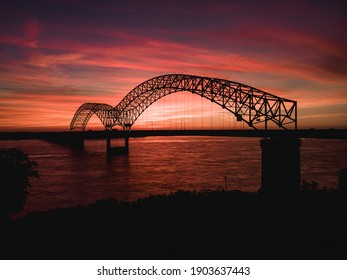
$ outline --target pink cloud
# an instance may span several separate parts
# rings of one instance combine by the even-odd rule
[[[34,66],[45,67],[54,65],[65,64],[79,64],[83,59],[83,53],[79,52],[73,52],[65,54],[45,54],[41,52],[37,51],[35,51],[30,53],[29,59],[27,63]]]
[[[145,69],[149,71],[162,71],[163,67],[185,69],[200,70],[214,69],[224,71],[265,71],[286,74],[312,80],[317,80],[321,82],[328,82],[340,77],[338,75],[313,63],[298,59],[296,60],[289,59],[280,61],[275,59],[270,56],[264,57],[254,57],[234,52],[224,52],[178,43],[140,38],[137,45],[111,46],[88,45],[88,47],[74,46],[73,41],[69,44],[65,45],[65,51],[69,52],[78,49],[79,53],[76,52],[62,55],[37,55],[33,56],[33,63],[36,60],[39,65],[48,61],[52,63],[60,64],[67,63],[106,67],[113,67],[135,69]],[[307,39],[308,45],[307,50],[313,44],[318,44],[314,39]],[[334,45],[324,43],[322,49],[334,49]]]
[[[26,35],[27,37],[27,46],[31,48],[37,48],[38,46],[38,39],[40,32],[41,34],[42,29],[39,24],[37,20],[33,18],[32,18],[28,20],[25,26]]]
[[[125,32],[105,30],[101,32],[108,36],[117,36],[122,39],[120,44],[110,44],[101,42],[85,44],[77,40],[60,38],[54,40],[41,38],[42,29],[37,21],[29,20],[25,27],[26,37],[0,35],[0,42],[23,47],[24,60],[9,59],[9,64],[1,66],[2,72],[0,80],[3,84],[11,84],[15,89],[2,89],[0,93],[1,106],[4,117],[0,121],[0,128],[27,127],[49,127],[54,124],[64,127],[68,127],[75,110],[84,102],[100,102],[115,105],[133,88],[145,80],[157,75],[168,73],[185,73],[229,79],[255,86],[281,96],[298,100],[300,107],[305,108],[342,103],[347,104],[345,77],[340,74],[322,66],[316,59],[325,54],[345,58],[344,45],[338,42],[328,41],[312,34],[290,30],[259,28],[245,32],[231,32],[230,37],[220,33],[216,38],[224,42],[256,46],[273,47],[261,55],[233,50],[228,51],[193,43],[181,43],[168,40],[130,34]],[[315,85],[312,89],[283,88],[279,80],[305,81]],[[293,49],[288,55],[282,55],[280,60],[270,52],[277,48],[285,51]],[[264,74],[274,77],[272,84],[262,80]],[[82,74],[75,70],[70,70],[74,67],[87,70]],[[159,116],[164,122],[169,116]],[[316,91],[319,86],[322,90]]]
[[[0,43],[18,46],[26,48],[33,48],[33,49],[38,47],[39,37],[40,33],[44,30],[43,29],[35,18],[32,18],[28,19],[23,27],[23,32],[17,33],[8,33],[2,32],[2,34],[0,34]],[[24,35],[21,34],[23,33]]]

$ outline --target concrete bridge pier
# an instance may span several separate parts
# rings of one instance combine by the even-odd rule
[[[67,138],[66,143],[70,148],[77,150],[83,150],[84,148],[84,138],[82,136],[76,135],[71,136]]]
[[[127,134],[124,139],[125,142],[124,147],[112,147],[111,144],[111,138],[109,134],[108,133],[106,139],[107,143],[107,147],[106,150],[108,158],[109,157],[115,155],[128,155],[129,153],[129,137]]]
[[[274,192],[278,193],[283,192],[296,192],[300,191],[300,152],[301,140],[297,138],[268,138],[260,140],[260,143],[262,151],[262,161],[261,184],[260,192]]]

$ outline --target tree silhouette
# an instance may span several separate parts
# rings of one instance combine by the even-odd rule
[[[35,162],[30,160],[27,154],[20,150],[13,148],[7,149],[0,149],[0,217],[8,217],[9,215],[22,210],[28,193],[27,189],[31,186],[29,179],[32,177],[38,177],[39,175],[35,168],[38,164]]]

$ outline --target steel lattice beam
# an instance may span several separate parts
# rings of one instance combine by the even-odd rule
[[[140,84],[133,89],[121,100],[117,106],[113,107],[107,104],[93,103],[86,103],[80,106],[76,112],[71,122],[70,128],[73,129],[79,128],[84,130],[89,120],[93,114],[97,115],[107,130],[117,125],[122,126],[124,130],[129,130],[141,114],[152,104],[158,100],[172,93],[185,91],[193,93],[210,100],[230,112],[236,117],[238,121],[244,121],[250,127],[257,129],[257,125],[263,123],[266,130],[268,127],[268,123],[274,123],[279,127],[285,129],[293,128],[297,130],[297,102],[277,96],[250,86],[228,80],[191,75],[181,74],[168,74],[152,78]]]

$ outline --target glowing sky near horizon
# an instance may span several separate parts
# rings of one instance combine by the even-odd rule
[[[0,17],[0,131],[69,129],[70,122],[76,110],[82,103],[91,102],[107,103],[114,106],[133,88],[149,78],[168,73],[185,73],[227,79],[247,84],[283,97],[298,101],[299,128],[347,128],[347,29],[346,4],[342,1],[223,1],[219,0],[213,1],[81,1],[6,0],[1,2]],[[205,104],[183,95],[183,97],[168,97],[137,121],[144,126],[149,125],[160,128],[184,115],[186,124],[193,126],[198,114],[207,114],[210,105],[208,99]],[[211,125],[227,121],[228,116],[211,107],[211,113],[206,121]]]

